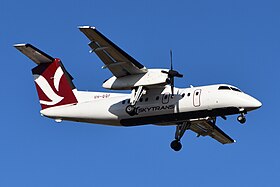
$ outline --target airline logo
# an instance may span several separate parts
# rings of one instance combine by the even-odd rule
[[[34,77],[34,79],[37,84],[45,94],[48,98],[51,101],[40,100],[40,103],[44,105],[54,105],[60,102],[64,97],[60,96],[55,92],[53,90],[48,82],[43,76],[35,74]],[[55,88],[58,93],[59,91],[59,85],[61,78],[63,74],[61,67],[58,67],[54,75],[53,79],[53,83]]]
[[[55,106],[63,105],[68,104],[77,103],[76,97],[75,97],[73,91],[72,93],[73,85],[71,81],[67,76],[68,76],[63,70],[61,66],[60,61],[59,59],[55,59],[54,62],[45,64],[41,64],[36,67],[32,70],[36,87],[39,97],[42,108],[43,109]]]

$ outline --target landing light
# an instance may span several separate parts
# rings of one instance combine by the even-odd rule
[[[62,119],[55,119],[55,122],[60,123],[62,122]]]

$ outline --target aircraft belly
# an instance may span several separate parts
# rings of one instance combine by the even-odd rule
[[[191,119],[203,118],[207,117],[222,116],[235,114],[239,113],[239,108],[230,107],[228,108],[220,108],[209,110],[205,109],[193,111],[187,111],[176,113],[162,114],[158,115],[144,116],[145,117],[136,116],[132,118],[121,119],[120,121],[121,125],[126,126],[133,126],[149,124],[159,124],[174,123],[174,124],[179,122],[184,121]]]

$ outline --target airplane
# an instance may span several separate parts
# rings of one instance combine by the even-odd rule
[[[103,69],[108,69],[114,75],[103,82],[103,88],[111,90],[130,90],[130,93],[92,92],[78,90],[72,82],[73,78],[67,71],[59,58],[55,58],[49,55],[28,43],[14,45],[18,50],[35,62],[37,66],[32,69],[32,71],[41,107],[40,111],[41,115],[55,120],[57,122],[62,122],[63,120],[115,126],[137,126],[151,124],[161,126],[176,125],[175,138],[170,145],[174,151],[179,151],[182,147],[181,140],[186,130],[190,130],[196,133],[197,137],[202,136],[209,136],[223,144],[228,144],[236,142],[232,138],[221,130],[216,124],[217,116],[226,120],[228,115],[238,115],[237,119],[242,125],[246,120],[245,114],[261,107],[262,103],[234,86],[226,84],[221,84],[202,86],[197,87],[191,86],[187,88],[176,88],[174,85],[174,79],[184,77],[179,72],[173,69],[172,52],[171,53],[170,69],[149,69],[128,54],[106,37],[94,27],[88,26],[80,26],[79,29],[89,40],[90,52],[96,54],[104,64]]]

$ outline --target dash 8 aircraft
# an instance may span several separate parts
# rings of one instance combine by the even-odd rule
[[[186,130],[192,130],[199,136],[209,136],[224,144],[236,142],[216,126],[216,118],[219,117],[226,119],[226,115],[231,115],[238,114],[237,120],[243,124],[246,120],[245,116],[248,112],[259,108],[262,104],[256,99],[234,86],[222,84],[185,88],[178,88],[174,87],[174,77],[184,77],[179,72],[173,69],[171,52],[171,69],[149,69],[147,68],[121,49],[97,30],[95,27],[86,26],[78,27],[86,36],[90,40],[89,45],[91,49],[101,60],[104,64],[103,68],[111,71],[114,76],[104,81],[103,87],[110,90],[131,90],[130,94],[118,93],[96,92],[90,92],[77,90],[72,81],[72,77],[65,69],[60,59],[54,58],[38,49],[30,44],[16,44],[15,47],[38,65],[31,70],[33,75],[42,110],[39,112],[44,116],[54,119],[57,122],[64,120],[116,126],[136,126],[148,124],[152,124],[160,126],[172,125],[176,126],[175,138],[170,145],[173,150],[178,151],[182,148],[181,140]]]

